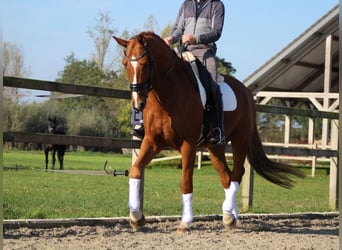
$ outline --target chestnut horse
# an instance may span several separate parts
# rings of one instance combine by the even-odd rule
[[[205,111],[201,99],[195,76],[188,62],[183,61],[160,37],[152,32],[143,32],[127,40],[113,36],[117,43],[125,48],[124,56],[122,62],[126,68],[131,90],[131,103],[133,108],[138,111],[143,111],[143,116],[145,132],[138,157],[131,167],[129,177],[129,196],[130,222],[133,228],[137,229],[145,224],[145,218],[140,208],[139,191],[143,169],[164,147],[172,147],[180,152],[182,157],[182,169],[181,184],[183,211],[181,222],[177,230],[179,232],[185,232],[189,230],[189,224],[193,221],[192,204],[193,182],[193,173],[197,147],[207,147],[213,165],[219,175],[225,194],[225,199],[222,206],[223,214],[223,224],[229,228],[234,226],[238,217],[236,205],[236,194],[244,172],[244,162],[247,157],[253,169],[262,176],[268,180],[283,187],[290,188],[294,183],[287,174],[303,177],[302,173],[296,169],[286,165],[269,160],[264,152],[256,125],[256,109],[252,94],[243,84],[233,77],[225,76],[225,82],[219,85],[228,84],[236,97],[236,106],[234,110],[224,112],[224,127],[226,142],[231,141],[233,156],[233,168],[229,170],[225,157],[226,145],[211,145],[206,141],[201,145],[197,145],[200,137]]]

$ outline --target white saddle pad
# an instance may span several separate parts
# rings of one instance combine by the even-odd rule
[[[220,87],[223,101],[223,111],[232,111],[236,109],[237,105],[236,97],[235,94],[231,88],[228,84],[223,82],[224,78],[220,75],[218,77],[218,81],[217,81]],[[205,107],[206,101],[207,99],[205,90],[199,78],[199,75],[197,67],[195,63],[193,62],[196,60],[192,53],[188,52],[183,52],[182,55],[183,59],[184,59],[189,62],[195,75],[200,92],[201,99],[203,107]]]
[[[223,111],[234,111],[237,107],[237,103],[236,96],[232,89],[227,83],[223,82],[218,82],[221,91],[223,103]],[[200,90],[200,94],[203,107],[205,107],[206,101],[207,99],[204,87],[203,86],[199,80],[197,76],[197,82]]]
[[[237,107],[237,102],[235,94],[232,89],[227,83],[223,82],[222,81],[219,85],[221,90],[223,102],[223,110],[226,111],[234,111]]]

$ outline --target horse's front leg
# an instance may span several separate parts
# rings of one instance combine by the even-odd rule
[[[130,211],[130,223],[133,229],[137,230],[145,224],[145,218],[141,209],[140,191],[142,174],[145,167],[153,158],[160,150],[153,147],[151,142],[147,142],[146,137],[142,143],[139,154],[136,160],[131,167],[129,177],[129,201],[128,203]]]
[[[193,220],[192,204],[193,184],[193,173],[196,154],[196,147],[186,143],[181,147],[182,163],[182,175],[181,180],[182,202],[183,210],[181,223],[176,231],[180,233],[185,233],[189,231],[189,225]]]

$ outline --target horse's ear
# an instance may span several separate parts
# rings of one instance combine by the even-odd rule
[[[128,41],[114,36],[113,37],[119,45],[120,45],[126,48],[128,44]]]
[[[48,121],[52,121],[53,120],[49,117],[48,116]]]

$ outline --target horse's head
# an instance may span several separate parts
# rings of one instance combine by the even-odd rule
[[[55,116],[52,120],[49,116],[48,121],[48,129],[49,133],[53,133],[51,134],[55,133],[57,125],[57,121]]]
[[[58,124],[57,121],[56,117],[53,118],[53,119],[49,117],[48,120],[48,132],[54,134],[65,134],[66,132],[63,122]]]
[[[149,53],[146,41],[143,37],[138,35],[128,40],[126,40],[113,36],[117,43],[125,48],[124,56],[122,62],[125,67],[126,67],[128,78],[130,82],[131,96],[132,107],[137,111],[141,111],[144,109],[149,90],[150,90],[150,82],[152,75],[152,63],[149,57]]]

